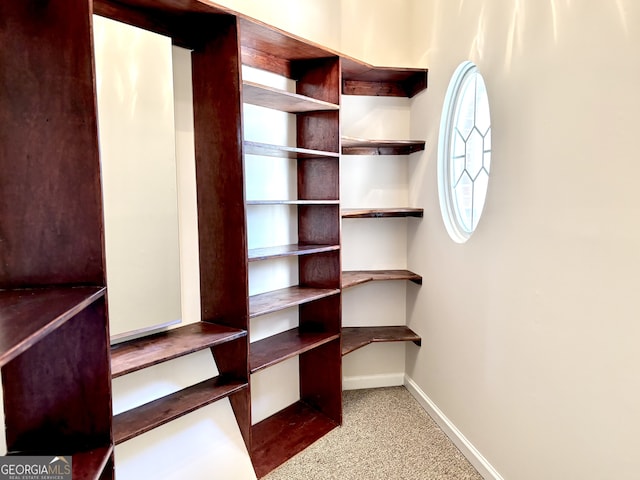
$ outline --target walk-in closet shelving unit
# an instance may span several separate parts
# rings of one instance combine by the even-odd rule
[[[73,455],[74,479],[113,479],[113,446],[221,398],[229,398],[258,475],[262,476],[341,422],[341,296],[339,182],[338,159],[341,152],[338,111],[341,93],[410,95],[426,87],[426,70],[376,69],[203,0],[26,0],[0,3],[0,65],[1,102],[0,125],[0,359],[2,370],[7,442],[9,452]],[[110,347],[105,302],[104,249],[92,42],[92,13],[171,37],[174,44],[192,49],[192,65],[202,322]],[[297,199],[283,200],[297,207],[298,243],[248,251],[242,155],[256,153],[297,159]],[[124,375],[207,347],[211,350],[220,375],[112,418],[110,376]],[[300,401],[254,426],[251,421],[250,376],[254,372],[293,356],[299,356]],[[268,102],[272,108],[296,112],[297,142],[295,148],[242,141],[242,102]],[[298,258],[299,286],[248,297],[248,262],[290,255]],[[249,344],[249,318],[292,306],[299,307],[299,328]],[[297,80],[295,95],[240,80],[242,63]],[[388,333],[366,337],[365,342],[405,339]]]

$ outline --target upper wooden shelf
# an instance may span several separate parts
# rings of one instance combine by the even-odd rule
[[[342,57],[342,69],[343,81],[342,90],[343,94],[350,95],[412,97],[427,88],[427,69],[415,68],[375,67],[355,59],[347,57]]]
[[[341,214],[342,218],[384,218],[407,217],[413,217],[422,218],[424,211],[422,208],[379,208],[375,209],[342,209]]]
[[[249,385],[245,382],[219,376],[204,381],[138,407],[116,415],[113,420],[113,428],[114,442],[118,444],[135,437],[189,413],[242,390]]]
[[[111,350],[111,369],[113,378],[118,377],[166,361],[243,337],[247,335],[247,331],[206,322],[198,322],[160,333],[114,345]]]
[[[102,474],[110,459],[113,452],[113,446],[109,445],[85,452],[78,452],[73,454],[72,471],[72,478],[75,480],[98,480],[102,478]]]
[[[338,333],[333,334],[324,332],[301,332],[299,328],[295,328],[263,339],[250,344],[250,373],[254,373],[265,368],[269,367],[329,342],[340,338]]]
[[[281,257],[306,255],[338,250],[340,249],[340,245],[314,245],[290,244],[289,245],[285,245],[270,247],[251,249],[248,252],[248,258],[249,262]]]
[[[252,429],[252,445],[251,456],[257,477],[261,478],[273,469],[303,450],[330,431],[338,426],[338,424],[320,412],[302,401],[299,401],[254,425]]]
[[[243,81],[243,101],[246,103],[291,113],[301,113],[319,111],[326,111],[339,110],[339,105],[315,99],[309,97],[294,93],[247,81]]]
[[[334,152],[329,152],[293,147],[261,143],[257,142],[245,141],[244,144],[244,154],[296,159],[334,158],[339,158],[341,154]]]
[[[419,346],[421,345],[421,337],[406,326],[384,326],[380,327],[342,327],[342,354],[343,356],[371,343],[382,342],[387,342],[410,341]]]
[[[408,270],[370,270],[366,271],[363,270],[359,271],[342,271],[342,287],[343,289],[351,287],[373,281],[404,280],[408,280],[418,284],[422,284],[422,276]]]
[[[105,295],[105,287],[63,287],[61,288],[51,288],[0,290],[0,366],[4,365],[63,324],[94,302]]]
[[[337,294],[341,291],[337,289],[316,288],[297,286],[290,287],[252,296],[249,297],[249,306],[250,318],[274,312]]]
[[[419,151],[425,150],[425,141],[417,140],[371,140],[348,137],[342,137],[342,155],[407,155]]]
[[[339,200],[247,200],[247,205],[339,205]]]

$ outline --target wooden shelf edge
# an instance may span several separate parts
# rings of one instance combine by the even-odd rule
[[[0,290],[0,367],[4,365],[65,323],[93,303],[104,296],[106,291],[106,287],[56,287],[48,288]]]
[[[341,150],[343,155],[408,155],[425,149],[426,142],[422,140],[376,140],[360,139],[348,137],[343,137]]]
[[[299,328],[295,328],[251,343],[249,348],[250,370],[251,374],[272,366],[335,340],[340,337],[340,333],[312,332],[300,332]]]
[[[363,208],[361,209],[350,208],[341,210],[341,218],[394,218],[409,217],[422,218],[424,214],[424,209],[420,208]]]
[[[298,453],[306,448],[338,426],[335,422],[302,401],[298,401],[255,425],[252,428],[253,446],[251,450],[251,459],[258,478],[262,477]]]
[[[99,480],[103,472],[110,460],[114,449],[113,445],[98,448],[85,452],[81,452],[73,454],[72,459],[72,476],[74,480]]]
[[[313,98],[260,84],[248,81],[244,81],[242,85],[243,101],[245,103],[283,111],[290,113],[302,113],[320,111],[335,111],[340,109],[339,105],[319,100]]]
[[[242,338],[247,336],[247,331],[207,322],[198,322],[148,336],[114,345],[111,349],[111,365],[112,377],[114,378],[201,350]]]
[[[189,413],[248,388],[248,382],[233,379],[229,380],[221,376],[217,376],[148,403],[114,416],[113,421],[113,429],[114,441],[116,445],[140,435]]]
[[[342,271],[342,288],[344,289],[359,285],[373,281],[402,280],[408,280],[419,285],[422,285],[422,276],[408,270],[361,270],[357,271]]]
[[[256,155],[294,159],[334,158],[339,158],[340,154],[336,152],[328,152],[316,150],[285,146],[248,141],[244,141],[244,154]]]
[[[387,342],[410,341],[421,347],[421,337],[406,326],[385,326],[381,327],[342,327],[342,354],[343,356],[356,350],[372,343],[383,342]]]
[[[340,289],[335,289],[317,288],[298,286],[294,286],[286,288],[255,295],[249,297],[249,316],[252,318],[317,300],[340,293]]]
[[[335,205],[339,205],[339,200],[335,199],[336,200],[247,200],[245,204],[254,206],[261,205],[317,205],[321,206],[325,205],[330,206]]]
[[[349,95],[382,96],[406,97],[411,98],[427,88],[428,80],[428,70],[423,68],[411,68],[379,67],[370,65],[350,57],[342,56],[342,94]]]
[[[248,261],[250,262],[282,257],[308,255],[338,250],[340,249],[340,245],[313,245],[291,244],[289,245],[285,245],[270,247],[251,249],[248,252]]]

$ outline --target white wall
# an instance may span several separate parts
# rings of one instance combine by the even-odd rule
[[[424,284],[407,304],[411,326],[424,337],[422,349],[408,350],[407,373],[505,479],[630,479],[638,476],[637,431],[640,424],[640,351],[636,346],[640,328],[640,308],[637,300],[640,233],[638,222],[640,164],[636,161],[639,63],[640,6],[632,0],[589,2],[558,0],[529,2],[514,0],[413,0],[412,12],[416,62],[429,67],[429,89],[414,100],[411,120],[412,136],[428,139],[428,151],[412,158],[410,196],[416,204],[425,206],[425,220],[410,233],[409,260],[424,276]],[[457,245],[448,238],[438,208],[436,158],[439,117],[449,77],[460,62],[468,58],[476,62],[485,78],[492,108],[493,130],[492,168],[486,207],[476,233],[465,245]]]

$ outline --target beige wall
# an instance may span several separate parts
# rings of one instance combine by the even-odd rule
[[[640,372],[638,278],[640,267],[640,229],[638,219],[640,164],[637,160],[640,62],[640,5],[634,1],[412,0],[416,63],[430,67],[430,88],[412,103],[412,135],[429,140],[426,154],[411,157],[411,201],[425,207],[425,219],[409,236],[409,265],[424,274],[424,285],[408,302],[409,323],[424,337],[422,349],[408,350],[407,373],[505,479],[629,479],[638,477],[637,432],[640,422]],[[458,64],[468,58],[477,63],[485,78],[492,108],[493,130],[493,160],[486,208],[476,233],[465,246],[454,244],[447,236],[438,208],[436,154],[440,112],[449,78]]]

